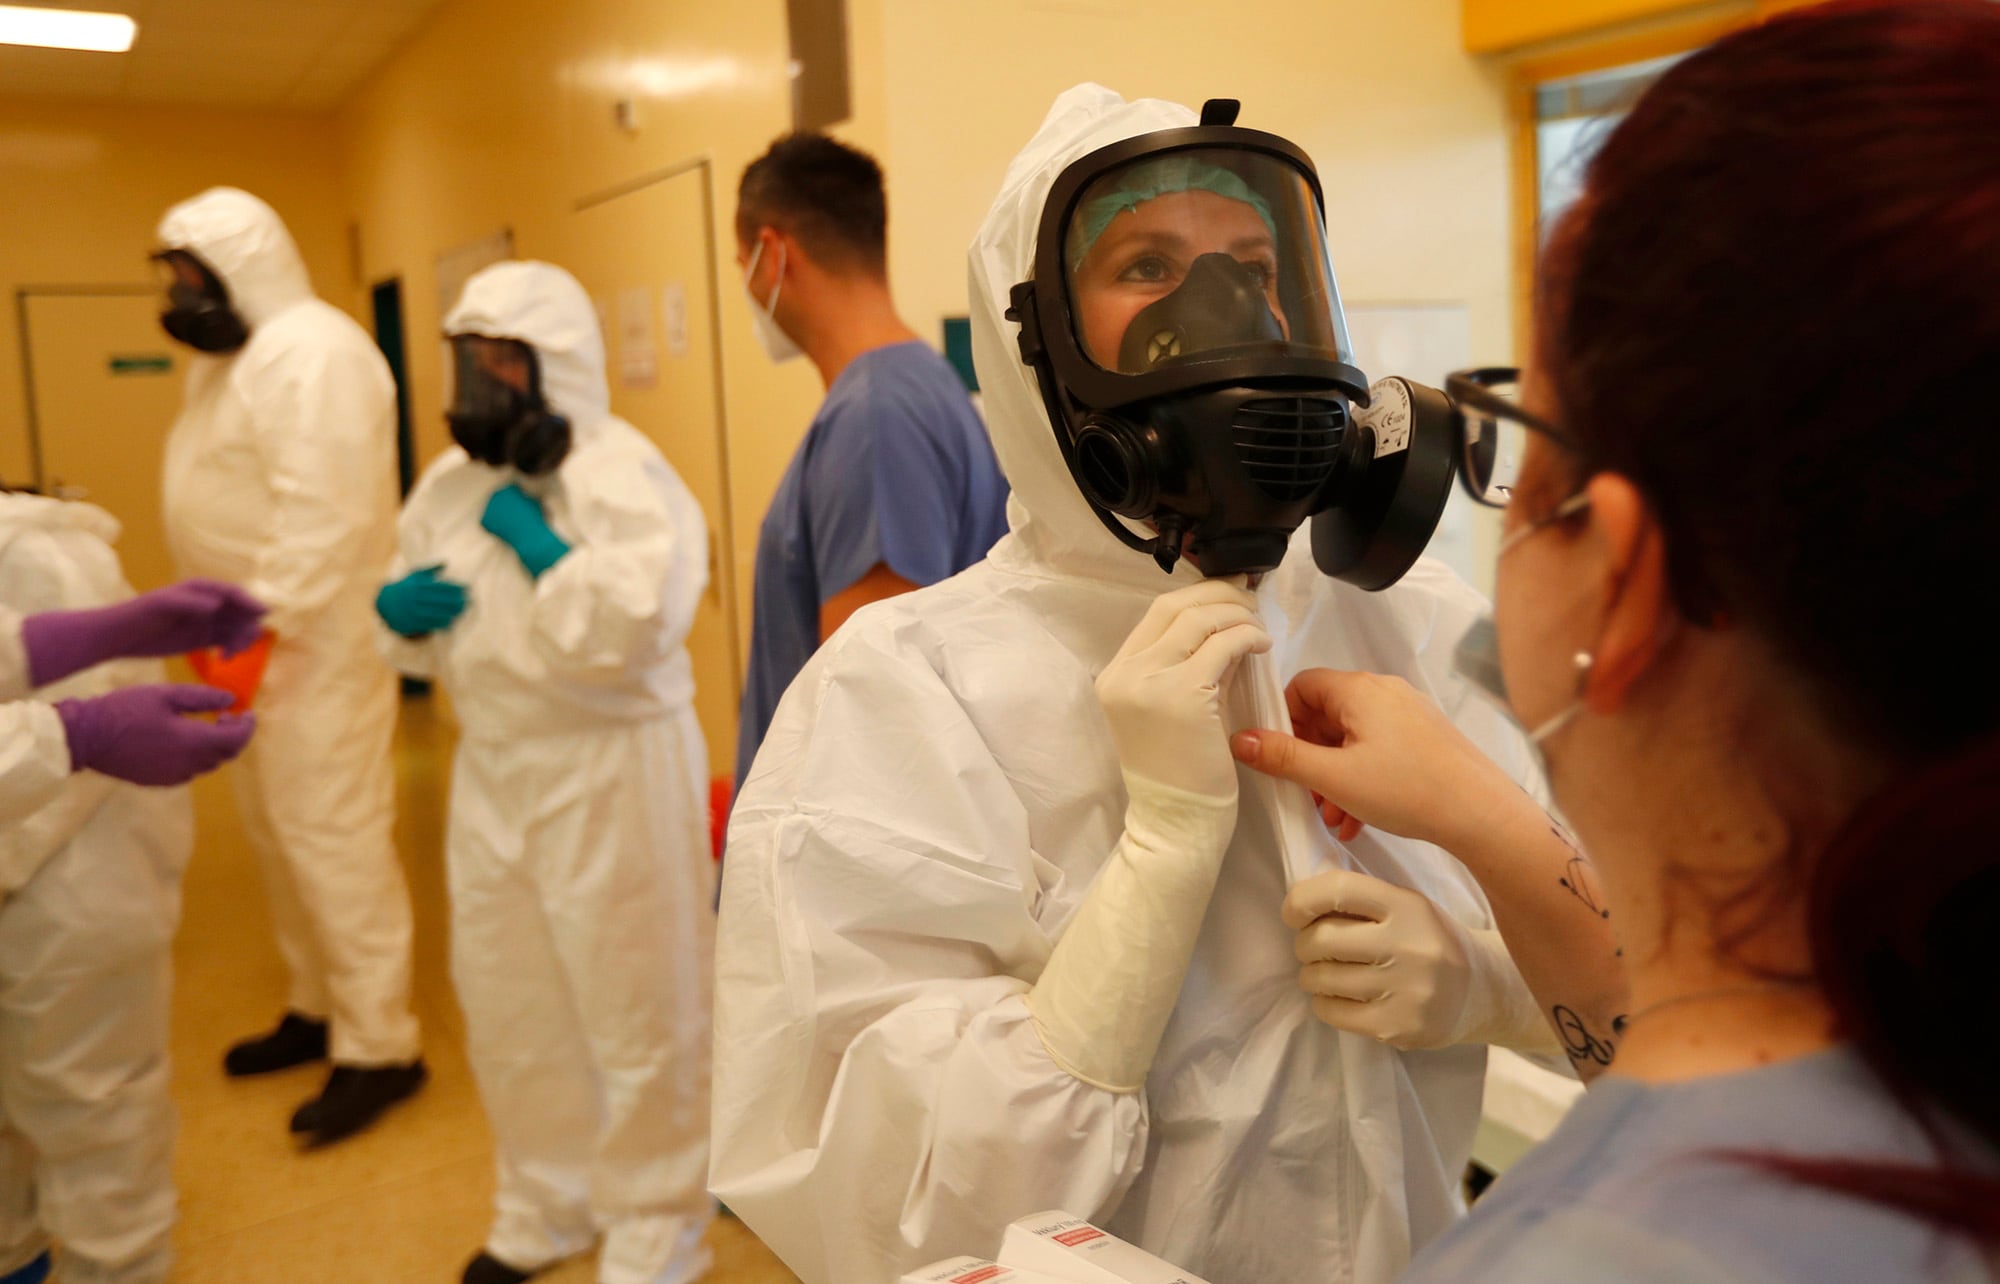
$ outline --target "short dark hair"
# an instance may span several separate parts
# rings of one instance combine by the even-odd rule
[[[872,157],[822,134],[801,132],[784,135],[744,170],[738,189],[736,228],[739,241],[748,243],[762,226],[771,226],[796,238],[815,261],[834,271],[863,272],[880,278],[886,274],[886,205],[881,168]]]

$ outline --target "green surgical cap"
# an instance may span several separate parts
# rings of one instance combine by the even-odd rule
[[[1087,200],[1072,219],[1067,260],[1073,273],[1116,216],[1158,196],[1193,190],[1205,191],[1250,205],[1277,239],[1275,223],[1267,201],[1234,172],[1193,156],[1183,154],[1166,156],[1134,166],[1123,175],[1119,187]]]

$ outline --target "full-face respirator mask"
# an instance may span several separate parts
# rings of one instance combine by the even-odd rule
[[[1053,184],[1038,231],[1033,277],[1009,292],[1022,358],[1035,372],[1063,458],[1090,507],[1113,535],[1171,572],[1185,551],[1208,577],[1265,572],[1277,567],[1297,526],[1311,518],[1315,561],[1326,574],[1377,590],[1399,579],[1427,545],[1448,497],[1457,442],[1444,396],[1397,379],[1371,387],[1353,360],[1338,292],[1325,247],[1323,195],[1314,167],[1301,150],[1280,137],[1235,126],[1236,102],[1211,100],[1196,126],[1145,134],[1098,149],[1066,167]]]
[[[249,327],[232,305],[228,291],[219,276],[194,254],[184,249],[163,250],[151,256],[160,269],[167,302],[159,317],[162,328],[173,339],[199,351],[214,355],[228,355],[241,349],[249,339]]]
[[[573,443],[570,420],[550,409],[543,394],[537,356],[532,346],[519,340],[467,334],[451,336],[454,376],[452,403],[445,414],[453,440],[473,458],[492,467],[509,467],[532,477],[552,472],[564,461]]]

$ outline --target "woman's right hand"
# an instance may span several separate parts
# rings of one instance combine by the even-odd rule
[[[1457,729],[1435,704],[1400,678],[1315,668],[1299,674],[1287,688],[1287,702],[1296,736],[1270,730],[1242,731],[1232,738],[1231,751],[1239,761],[1264,773],[1305,785],[1313,794],[1329,827],[1349,841],[1366,825],[1459,852],[1522,807],[1538,809],[1531,798]]]
[[[1237,773],[1224,746],[1223,704],[1229,685],[1245,656],[1270,651],[1272,642],[1259,617],[1257,600],[1237,581],[1211,579],[1158,596],[1095,683],[1095,691],[1106,718],[1122,770],[1154,783],[1235,806]]]

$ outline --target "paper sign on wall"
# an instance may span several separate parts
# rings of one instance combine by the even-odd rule
[[[662,316],[667,354],[671,358],[684,358],[690,353],[687,292],[683,283],[675,281],[666,284],[662,291]]]
[[[617,302],[617,361],[621,386],[627,389],[647,389],[657,386],[659,372],[656,345],[656,333],[650,290],[644,286],[621,290]]]

